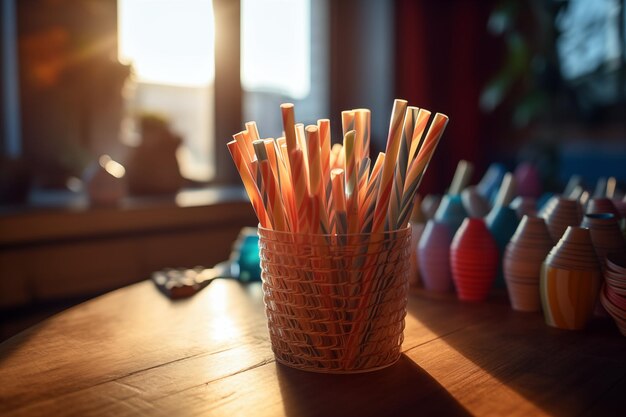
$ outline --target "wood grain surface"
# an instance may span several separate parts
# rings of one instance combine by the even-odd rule
[[[133,285],[72,308],[0,344],[0,416],[117,416],[151,415],[160,416],[216,415],[233,416],[326,416],[465,415],[514,416],[548,415],[569,416],[620,415],[626,406],[626,342],[609,321],[599,321],[583,332],[562,331],[546,327],[540,314],[513,313],[503,299],[483,304],[459,303],[452,296],[433,298],[424,293],[411,293],[402,357],[396,365],[374,373],[351,375],[330,375],[307,373],[276,364],[271,351],[264,318],[261,287],[257,284],[243,285],[231,280],[217,280],[193,298],[174,302],[163,297],[149,281]]]

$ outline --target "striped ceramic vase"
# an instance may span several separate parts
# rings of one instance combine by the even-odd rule
[[[601,269],[593,248],[589,230],[581,227],[569,226],[557,244],[550,252],[542,264],[540,288],[542,305],[546,323],[551,326],[564,329],[583,329],[592,317],[601,283]]]

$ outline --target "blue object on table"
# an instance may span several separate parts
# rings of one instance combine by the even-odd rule
[[[243,282],[260,281],[261,277],[259,250],[258,244],[259,240],[256,228],[247,227],[242,230],[234,246],[234,261],[239,265],[239,270],[238,279]]]
[[[498,246],[500,259],[497,278],[494,284],[496,288],[505,288],[504,273],[503,275],[502,260],[505,249],[511,238],[515,232],[519,224],[519,220],[515,211],[508,206],[498,205],[493,207],[490,213],[486,216],[485,221],[487,226]]]
[[[460,226],[463,221],[468,215],[463,205],[462,200],[460,195],[453,195],[448,194],[444,195],[436,212],[434,218],[436,221],[446,223],[450,228],[453,235]]]
[[[507,171],[506,167],[500,163],[492,163],[488,168],[481,180],[476,186],[476,189],[479,193],[493,204],[498,192],[501,183]]]

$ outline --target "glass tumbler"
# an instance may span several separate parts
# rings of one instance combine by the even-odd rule
[[[336,235],[306,234],[274,231],[258,227],[259,245],[266,317],[272,348],[278,362],[301,370],[330,373],[351,373],[372,371],[392,365],[399,359],[404,330],[409,280],[411,230],[408,226],[403,229],[381,233]]]

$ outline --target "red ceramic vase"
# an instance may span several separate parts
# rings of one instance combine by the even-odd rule
[[[453,278],[459,299],[465,301],[484,301],[487,297],[497,274],[499,254],[496,243],[486,226],[485,221],[481,218],[466,218],[453,238],[450,254],[450,260]]]

